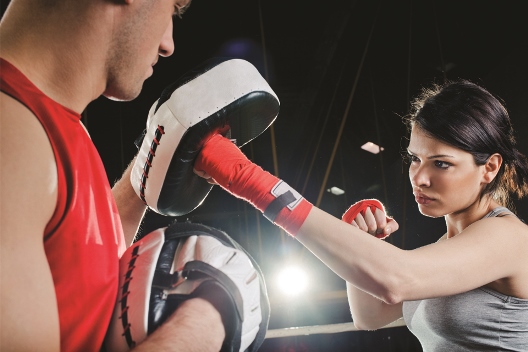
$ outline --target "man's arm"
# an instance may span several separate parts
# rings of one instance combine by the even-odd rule
[[[120,180],[113,186],[112,190],[118,209],[120,216],[124,234],[126,246],[128,247],[132,244],[147,207],[137,195],[132,186],[130,180],[130,175],[135,159],[133,159],[123,174]]]
[[[35,116],[25,107],[7,95],[0,93],[0,185],[0,283],[0,350],[35,350],[58,351],[60,347],[59,318],[54,287],[50,270],[44,250],[43,237],[45,227],[52,215],[55,208],[57,196],[57,177],[55,160],[51,146],[43,128]]]
[[[220,350],[225,337],[225,331],[220,314],[212,304],[203,299],[195,298],[185,302],[168,318],[166,322],[150,335],[141,343],[135,347],[133,351],[172,350],[177,350],[193,352],[215,352]],[[113,186],[112,191],[118,208],[125,237],[125,242],[128,247],[132,244],[147,207],[136,194],[130,182],[130,173],[134,163],[134,158],[119,180]]]
[[[220,350],[225,337],[225,333],[221,317],[219,313],[212,304],[203,299],[196,298],[185,301],[168,319],[168,320],[136,347],[133,351],[173,350],[191,352],[216,352]]]

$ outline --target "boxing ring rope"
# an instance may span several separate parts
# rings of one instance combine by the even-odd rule
[[[286,328],[280,329],[273,329],[268,331],[265,337],[267,339],[288,337],[297,336],[309,335],[316,334],[324,334],[345,332],[352,331],[358,331],[358,330],[351,321],[350,323],[343,323],[320,325],[297,327]],[[383,329],[388,328],[401,327],[406,325],[403,319],[400,319],[383,327]]]
[[[315,206],[319,207],[322,199],[331,170],[336,153],[338,147],[341,139],[342,135],[349,113],[352,101],[355,94],[356,88],[362,71],[366,56],[368,52],[373,34],[376,27],[376,22],[380,11],[381,3],[380,2],[369,35],[357,72],[352,88],[350,92],[346,107],[343,116],[330,158],[327,167]]]

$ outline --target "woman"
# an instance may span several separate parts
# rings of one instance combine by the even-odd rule
[[[348,296],[354,323],[361,329],[377,329],[403,317],[422,344],[424,351],[478,351],[493,350],[528,351],[528,227],[507,208],[509,195],[524,196],[528,193],[528,160],[516,150],[512,127],[506,110],[496,98],[484,89],[465,80],[427,89],[414,103],[414,110],[407,122],[410,128],[410,141],[408,149],[410,164],[409,174],[415,198],[421,213],[427,216],[446,218],[447,232],[436,243],[410,251],[405,251],[365,233],[375,234],[382,230],[386,236],[399,227],[393,219],[386,219],[383,211],[368,209],[356,217],[353,227],[314,207],[289,187],[245,158],[227,139],[216,135],[207,142],[194,167],[233,194],[250,202],[297,239],[347,282]]]

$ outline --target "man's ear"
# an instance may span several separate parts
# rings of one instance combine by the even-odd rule
[[[501,155],[497,153],[495,153],[490,156],[484,165],[483,182],[487,184],[491,183],[496,176],[502,164],[503,160]]]

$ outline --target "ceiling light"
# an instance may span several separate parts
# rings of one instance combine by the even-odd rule
[[[329,192],[335,195],[341,195],[345,193],[345,191],[339,188],[334,186],[327,190]]]
[[[377,144],[370,142],[368,142],[361,146],[362,150],[363,149],[374,154],[378,154],[379,152],[384,150],[384,148],[377,145]]]

